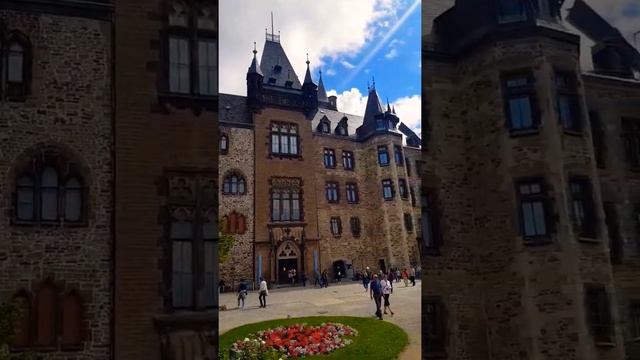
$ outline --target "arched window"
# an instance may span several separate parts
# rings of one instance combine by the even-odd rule
[[[37,346],[46,348],[55,347],[57,336],[56,332],[57,318],[56,314],[57,310],[57,292],[55,287],[51,281],[45,281],[39,288],[36,298],[36,319],[37,317],[35,333]]]
[[[228,136],[226,134],[222,134],[220,138],[220,152],[221,154],[225,154],[228,152],[229,142]]]
[[[51,151],[46,150],[43,157],[41,153],[30,158],[26,163],[15,182],[15,192],[14,196],[15,204],[14,216],[17,223],[28,224],[44,222],[50,223],[63,221],[69,223],[82,224],[85,219],[85,188],[82,180],[72,163],[65,161]]]
[[[31,303],[30,298],[26,292],[22,291],[14,296],[13,300],[20,313],[19,317],[14,325],[13,336],[11,340],[11,348],[17,350],[29,347],[30,343],[30,325],[32,318]]]
[[[27,88],[29,69],[29,44],[27,38],[23,35],[16,32],[9,36],[7,43],[3,61],[6,67],[6,96],[10,99],[22,100],[27,94]]]
[[[232,173],[227,175],[224,179],[223,184],[223,194],[228,195],[242,195],[246,194],[246,182],[243,176],[236,173]]]
[[[83,308],[80,296],[75,292],[70,292],[64,296],[62,301],[61,328],[61,344],[63,349],[72,349],[81,347],[83,339]]]

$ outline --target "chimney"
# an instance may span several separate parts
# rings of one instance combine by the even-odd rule
[[[331,109],[338,111],[337,110],[337,96],[333,95],[331,96],[328,97],[328,98]]]

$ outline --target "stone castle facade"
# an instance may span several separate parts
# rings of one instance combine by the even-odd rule
[[[429,1],[423,9],[427,21],[423,49],[425,109],[429,139],[424,150],[423,196],[432,196],[423,208],[425,223],[423,269],[429,286],[423,287],[423,358],[456,359],[638,359],[640,355],[640,240],[638,161],[640,154],[640,53],[583,1],[495,1],[478,8],[478,0]]]
[[[267,34],[260,62],[256,52],[247,73],[247,96],[220,95],[220,157],[219,180],[221,187],[219,212],[222,219],[222,232],[233,235],[234,243],[228,262],[220,264],[220,277],[228,286],[233,287],[242,279],[257,281],[261,276],[274,285],[289,284],[288,271],[295,269],[298,283],[303,275],[313,283],[316,274],[326,270],[332,279],[338,272],[349,278],[368,266],[373,269],[416,266],[420,260],[418,241],[420,209],[419,201],[421,154],[419,137],[403,124],[389,105],[384,110],[374,86],[370,88],[365,114],[345,114],[338,109],[335,96],[328,97],[321,76],[315,84],[308,67],[302,84],[295,74],[277,35]]]

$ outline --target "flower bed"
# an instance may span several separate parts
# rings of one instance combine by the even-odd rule
[[[297,324],[286,327],[280,327],[264,330],[250,335],[245,339],[234,342],[230,350],[230,358],[235,359],[251,358],[260,354],[266,354],[274,350],[279,353],[281,358],[295,358],[313,355],[326,354],[349,345],[353,341],[345,337],[357,336],[358,332],[351,327],[338,323],[324,323],[318,326],[309,326],[305,324]]]

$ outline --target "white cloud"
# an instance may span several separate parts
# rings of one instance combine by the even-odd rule
[[[395,108],[396,112],[400,120],[420,136],[421,136],[421,111],[422,107],[420,95],[416,94],[410,96],[398,98],[391,103]],[[334,90],[330,90],[326,93],[330,96],[336,94],[339,111],[358,115],[363,115],[365,110],[368,97],[362,94],[359,89],[354,88],[338,93]]]
[[[392,48],[385,54],[385,58],[390,60],[393,59],[398,56],[399,53],[397,49],[396,48]]]
[[[352,69],[356,67],[356,66],[345,60],[341,60],[340,63],[342,65],[346,68],[348,69]]]
[[[258,58],[260,59],[265,37],[265,28],[271,28],[270,12],[273,11],[275,32],[280,31],[282,44],[298,76],[303,76],[306,67],[305,60],[308,52],[313,70],[322,66],[321,56],[333,60],[344,56],[352,57],[359,53],[380,27],[382,21],[395,15],[399,0],[327,0],[323,2],[267,0],[258,1],[248,0],[220,0],[220,92],[242,95],[246,94],[245,75],[252,58],[253,42],[257,42]]]
[[[640,31],[640,19],[636,18],[631,18],[624,16],[624,10],[632,6],[637,5],[637,0],[585,0],[592,8],[615,27],[618,28],[631,44],[634,44],[633,33]]]
[[[330,68],[326,71],[326,75],[331,77],[336,75],[336,71],[334,69]]]

